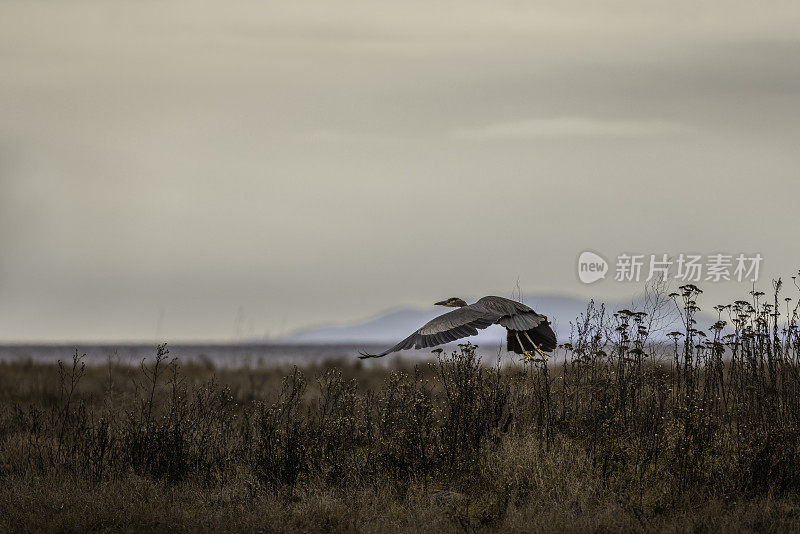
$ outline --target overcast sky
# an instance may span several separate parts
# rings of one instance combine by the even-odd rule
[[[277,336],[312,324],[354,322],[395,307],[422,307],[449,296],[511,295],[517,282],[533,304],[538,293],[622,299],[639,288],[607,279],[587,287],[576,279],[576,260],[581,251],[591,249],[613,261],[618,253],[762,253],[762,287],[775,275],[791,275],[800,265],[797,243],[800,155],[800,5],[797,1],[739,2],[718,1],[374,2],[3,1],[0,5],[0,341],[87,340],[225,340],[246,336]],[[737,288],[724,284],[706,284],[709,306]]]

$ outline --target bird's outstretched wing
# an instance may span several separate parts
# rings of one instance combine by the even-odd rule
[[[500,316],[496,323],[510,330],[517,331],[529,330],[537,327],[544,322],[546,322],[546,317],[537,313],[531,308],[524,304],[503,297],[491,296],[487,296],[478,300],[472,307],[484,310],[491,313],[495,313]]]
[[[501,297],[495,296],[488,296],[480,299],[473,306],[501,314],[501,318],[496,322],[508,330],[507,341],[507,350],[521,354],[534,349],[538,349],[549,352],[555,349],[557,345],[556,336],[549,323],[546,316],[536,313],[533,309],[522,303]]]
[[[431,320],[395,346],[379,354],[370,354],[361,352],[360,359],[382,357],[388,354],[402,350],[427,348],[447,343],[465,337],[478,334],[478,329],[483,329],[493,324],[499,320],[501,315],[493,311],[471,306],[465,306],[446,313]]]

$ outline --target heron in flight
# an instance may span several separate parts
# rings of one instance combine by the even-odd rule
[[[454,297],[434,304],[442,306],[457,308],[431,320],[395,346],[379,354],[360,353],[360,359],[382,357],[397,351],[432,347],[477,334],[479,329],[483,329],[493,324],[499,324],[507,329],[507,350],[532,358],[534,351],[546,359],[546,353],[556,349],[556,337],[546,316],[538,314],[528,306],[510,299],[496,296],[487,296],[470,305],[461,299]]]

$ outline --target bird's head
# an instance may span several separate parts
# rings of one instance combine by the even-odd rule
[[[443,301],[437,302],[436,301],[435,305],[450,307],[462,307],[467,306],[467,303],[463,300],[459,298],[455,297],[450,298]]]

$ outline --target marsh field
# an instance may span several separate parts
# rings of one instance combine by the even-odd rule
[[[778,282],[772,295],[754,292],[746,299],[715,308],[716,324],[694,324],[699,288],[685,285],[667,301],[679,311],[682,328],[663,333],[656,343],[653,334],[663,303],[647,300],[641,310],[608,311],[591,303],[548,363],[536,360],[498,366],[497,355],[465,343],[414,365],[397,360],[387,366],[366,365],[357,360],[316,363],[301,367],[223,367],[175,361],[163,344],[141,365],[86,363],[80,353],[66,354],[61,362],[13,361],[0,364],[0,531],[147,531],[371,532],[542,531],[784,532],[800,530],[800,343],[795,302],[785,299]]]

